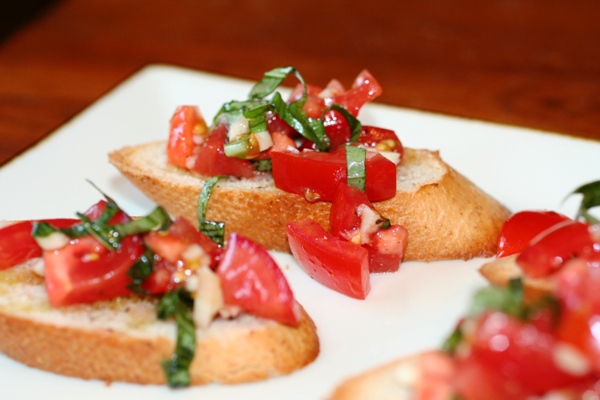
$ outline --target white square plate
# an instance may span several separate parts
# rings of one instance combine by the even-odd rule
[[[88,399],[225,399],[322,399],[344,378],[399,356],[439,346],[464,311],[474,290],[486,284],[476,271],[485,260],[404,263],[397,274],[372,275],[372,290],[365,301],[350,299],[323,287],[306,276],[289,255],[275,254],[297,297],[317,324],[322,352],[313,364],[290,375],[257,383],[232,386],[211,385],[204,387],[175,390],[162,387],[88,381],[63,377],[29,368],[0,355],[0,384],[3,399],[30,399],[59,400],[75,397]],[[155,206],[108,163],[107,153],[119,147],[167,138],[170,115],[179,104],[198,104],[206,118],[211,118],[223,102],[233,99],[244,99],[253,83],[174,67],[157,65],[144,68],[37,145],[0,169],[0,219],[27,219],[71,216],[99,200],[99,193],[85,180],[90,180],[119,203],[124,210],[133,215],[146,214]],[[406,147],[436,149],[447,162],[514,211],[525,209],[552,209],[573,215],[578,199],[562,200],[577,186],[600,178],[600,143],[553,134],[373,104],[368,104],[361,112],[361,122],[395,130]]]

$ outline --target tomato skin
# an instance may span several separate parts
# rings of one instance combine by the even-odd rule
[[[328,106],[332,104],[339,104],[346,108],[352,115],[357,116],[363,105],[381,95],[382,89],[378,82],[368,70],[362,70],[353,83],[352,87],[348,90],[342,93],[335,95],[330,98],[325,98],[325,104]]]
[[[361,237],[361,244],[369,253],[369,266],[370,272],[394,272],[399,269],[408,241],[408,231],[400,225],[393,225],[385,229],[375,226],[375,231],[371,232],[366,240]],[[361,226],[361,218],[358,214],[359,205],[365,206],[378,213],[364,192],[355,187],[340,183],[335,193],[330,213],[330,228],[333,235],[349,240],[359,234]]]
[[[298,306],[294,299],[291,289],[281,270],[271,256],[264,248],[247,238],[232,232],[227,241],[227,247],[216,270],[217,275],[221,278],[221,285],[225,304],[238,306],[247,311],[257,316],[275,320],[281,323],[296,326],[300,320],[300,315]]]
[[[90,303],[127,295],[131,293],[128,287],[132,280],[126,275],[130,267],[145,251],[140,237],[135,235],[125,237],[118,250],[112,251],[103,246],[98,240],[91,236],[74,239],[67,245],[60,249],[44,252],[45,274],[46,288],[51,305],[57,307],[82,303]]]
[[[571,258],[579,256],[585,253],[593,253],[594,244],[587,224],[577,221],[567,220],[553,226],[536,237],[534,241],[519,254],[516,261],[527,277],[537,278],[547,276],[555,271],[563,265],[563,263]]]
[[[92,220],[97,220],[104,212],[108,203],[104,200],[100,200],[95,204],[88,208],[83,214]],[[109,221],[109,224],[118,224],[127,222],[132,219],[122,210],[118,210]]]
[[[489,312],[483,313],[478,319],[474,334],[470,341],[471,347],[471,356],[488,371],[501,378],[505,388],[513,390],[508,398],[516,398],[519,393],[528,394],[542,394],[548,391],[568,386],[584,377],[572,375],[558,368],[555,363],[553,355],[556,350],[558,343],[551,331],[543,329],[533,324],[522,322],[501,312]]]
[[[214,176],[225,175],[246,178],[254,177],[254,169],[250,161],[234,157],[228,157],[225,153],[223,147],[227,140],[227,126],[222,124],[215,128],[200,147],[198,152],[195,156],[194,162],[191,169],[203,175],[212,177]]]
[[[391,151],[401,154],[401,160],[404,153],[403,146],[399,138],[393,130],[372,126],[363,126],[357,142],[369,147],[375,147],[383,142],[387,142],[391,144],[389,151]]]
[[[31,235],[33,227],[34,221],[22,221],[5,227],[0,230],[0,271],[23,263],[33,258],[42,257],[42,250],[35,239]],[[51,219],[43,221],[59,228],[67,227],[75,224],[80,221],[76,219]]]
[[[177,278],[176,273],[181,273],[188,267],[185,263],[184,252],[193,244],[199,245],[206,253],[210,259],[209,267],[214,269],[219,262],[222,250],[218,245],[204,234],[200,232],[186,219],[178,216],[168,230],[159,232],[153,231],[144,235],[144,243],[154,252],[154,269],[151,275],[143,282],[142,286],[149,294],[161,294],[183,285],[183,280]]]
[[[338,184],[347,182],[347,171],[345,153],[345,147],[341,147],[331,153],[310,151],[303,151],[298,153],[286,152],[272,152],[273,177],[276,186],[280,189],[290,193],[294,193],[316,201],[332,201]],[[366,192],[370,201],[379,201],[391,198],[396,194],[396,165],[379,154],[367,152],[366,165]]]
[[[177,107],[170,121],[170,129],[166,152],[169,163],[182,168],[186,168],[186,162],[187,158],[193,155],[197,145],[194,140],[194,136],[199,134],[208,132],[208,127],[197,106],[184,105]]]
[[[325,286],[351,297],[359,299],[365,299],[370,290],[368,253],[366,249],[330,234],[317,222],[310,220],[290,222],[286,228],[289,243],[292,253],[303,270],[314,279]]]
[[[504,257],[522,252],[535,237],[547,229],[557,224],[566,220],[571,220],[567,216],[551,211],[522,211],[514,214],[507,219],[504,224],[498,242],[497,257]]]
[[[399,225],[393,225],[388,228],[380,230],[372,234],[369,243],[363,246],[369,251],[369,266],[370,272],[374,273],[395,272],[399,270],[408,242],[408,233],[407,229]]]

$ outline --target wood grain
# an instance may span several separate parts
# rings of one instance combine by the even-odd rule
[[[384,93],[377,101],[387,104],[491,121],[600,140],[600,2],[593,0],[462,0],[423,0],[418,2],[338,0],[279,1],[189,0],[100,0],[92,1],[64,0],[56,3],[47,13],[13,35],[0,47],[0,165],[51,132],[143,66],[152,63],[165,63],[254,80],[259,79],[264,71],[279,65],[295,65],[309,82],[320,85],[335,77],[348,85],[363,68],[369,69],[383,85]]]

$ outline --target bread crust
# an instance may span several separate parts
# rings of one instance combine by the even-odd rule
[[[510,214],[507,208],[477,187],[465,177],[444,163],[437,152],[406,148],[404,159],[398,170],[397,194],[394,198],[374,203],[375,208],[393,223],[405,226],[410,234],[404,260],[429,261],[448,259],[467,259],[492,256],[496,251],[498,235],[505,220]],[[251,238],[267,248],[280,251],[289,252],[285,228],[287,223],[298,220],[313,219],[328,229],[331,204],[324,202],[310,203],[298,195],[285,192],[276,188],[268,175],[253,185],[220,183],[214,188],[207,210],[207,219],[225,221],[227,231],[234,231]],[[155,202],[164,206],[168,212],[175,216],[183,216],[193,221],[197,221],[197,199],[205,179],[200,175],[185,171],[167,164],[164,142],[154,142],[135,146],[122,148],[109,154],[109,160],[124,176]]]
[[[174,322],[155,321],[154,302],[136,297],[115,299],[114,301],[52,309],[40,296],[32,302],[17,300],[0,304],[0,352],[26,365],[62,375],[87,379],[97,379],[109,382],[117,381],[141,384],[166,384],[160,360],[169,360],[174,349]],[[203,331],[198,331],[196,355],[190,368],[192,386],[213,383],[231,384],[256,381],[290,373],[311,363],[319,354],[319,344],[315,324],[301,306],[301,321],[298,327],[293,327],[247,315],[235,320],[219,320]],[[0,271],[0,296],[6,297],[10,291],[34,292],[44,285],[22,271]],[[119,314],[119,318],[131,311],[130,328],[111,326],[111,318]],[[156,324],[173,325],[167,330],[161,328],[150,333],[140,327]],[[78,321],[85,314],[85,321],[103,318],[108,323],[64,322],[64,319]],[[59,313],[61,318],[53,318]]]
[[[499,258],[484,264],[480,267],[479,271],[484,278],[494,286],[503,287],[507,287],[511,279],[521,278],[523,281],[525,299],[532,300],[544,294],[550,293],[554,288],[552,279],[542,278],[533,279],[525,276],[523,272],[516,262],[518,255],[516,254],[505,257]]]

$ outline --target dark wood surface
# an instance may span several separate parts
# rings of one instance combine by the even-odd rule
[[[349,85],[360,69],[368,68],[382,84],[385,93],[377,100],[382,103],[544,130],[600,140],[600,2],[593,0],[442,0],[400,1],[314,0],[295,2],[268,0],[238,1],[232,0],[64,0],[54,2],[48,9],[0,43],[0,164],[4,163],[51,132],[143,66],[153,63],[167,63],[232,76],[258,80],[264,71],[280,65],[295,65],[309,82],[323,86],[332,76]]]

